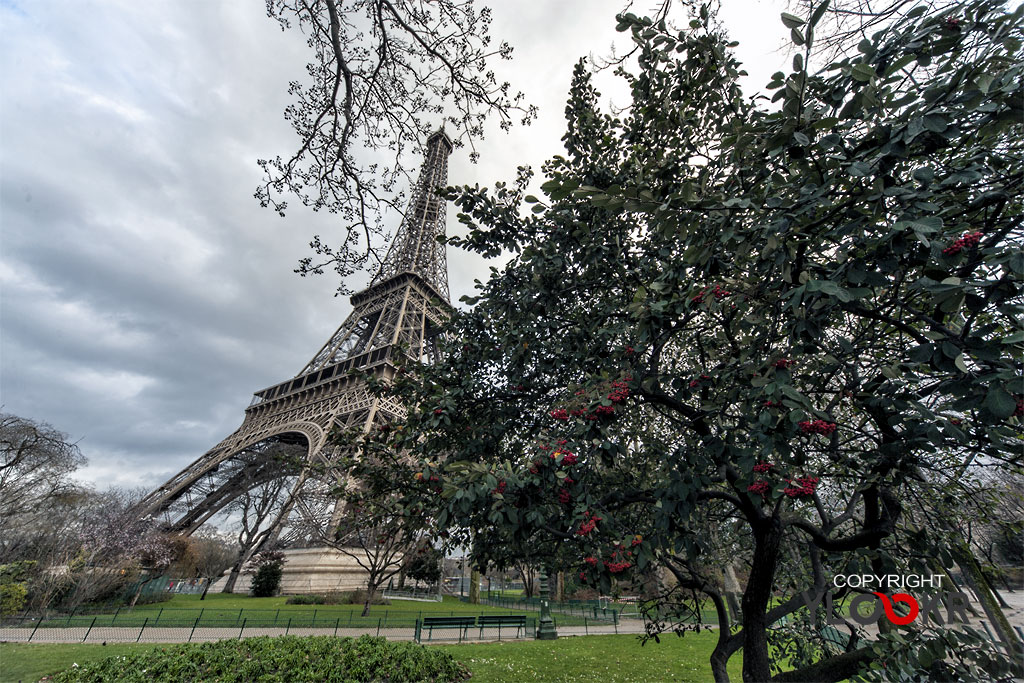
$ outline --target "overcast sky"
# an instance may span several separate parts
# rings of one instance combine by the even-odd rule
[[[98,486],[156,487],[237,428],[253,392],[296,375],[350,311],[347,300],[335,297],[333,276],[303,279],[292,272],[313,234],[332,235],[332,218],[293,208],[285,219],[259,206],[252,196],[261,176],[255,160],[294,152],[296,138],[283,118],[288,80],[303,76],[307,53],[304,38],[266,18],[263,0],[0,0],[0,401],[3,411],[50,423],[77,441],[89,464],[80,477]],[[519,0],[494,7],[493,36],[515,46],[515,61],[502,71],[542,112],[533,127],[490,133],[475,166],[457,149],[450,161],[450,182],[489,185],[513,177],[518,164],[538,165],[560,150],[564,103],[573,64],[585,54],[605,54],[616,37],[614,15],[623,3],[604,0]],[[778,49],[784,36],[778,0],[724,0],[724,20],[750,73],[749,88],[759,89],[786,60]],[[473,278],[485,276],[482,260],[449,250],[452,300],[471,291]],[[458,226],[450,209],[449,229]]]

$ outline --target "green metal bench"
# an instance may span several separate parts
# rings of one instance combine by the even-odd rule
[[[478,619],[478,624],[480,628],[480,637],[483,637],[484,628],[489,627],[498,627],[499,631],[499,641],[502,626],[516,627],[516,633],[517,637],[522,629],[526,627],[526,615],[481,615]]]
[[[450,629],[455,628],[462,630],[460,640],[465,637],[469,627],[475,626],[476,620],[476,616],[468,616],[464,617],[454,616],[449,616],[445,617],[425,617],[421,620],[417,620],[415,637],[417,642],[420,642],[423,629],[428,631],[428,640],[432,640],[432,633],[433,629],[438,628]]]

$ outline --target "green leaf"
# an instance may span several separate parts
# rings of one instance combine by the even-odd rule
[[[787,28],[794,29],[804,24],[805,20],[795,15],[785,12],[784,11],[781,15],[782,22]]]
[[[857,63],[851,70],[850,75],[856,80],[862,82],[866,82],[877,76],[874,67],[869,64],[863,63]]]
[[[1016,409],[1016,402],[1012,396],[999,385],[990,388],[983,404],[994,416],[1000,419],[1005,419],[1011,416]]]
[[[848,174],[854,177],[862,177],[870,175],[872,171],[870,165],[862,161],[856,161],[851,163],[847,170]]]
[[[810,24],[813,28],[820,20],[824,14],[829,4],[829,0],[825,0],[819,4],[812,14],[810,20]]]
[[[797,72],[803,71],[803,58],[802,54],[798,53],[793,56],[793,70]]]
[[[962,353],[955,358],[954,362],[957,368],[961,370],[965,374],[969,372],[964,359],[964,355]]]
[[[539,201],[537,197],[533,195],[527,195],[523,198],[525,202],[533,204],[538,202]]]
[[[791,38],[794,44],[799,46],[804,44],[805,40],[803,35],[801,31],[797,28],[793,28],[791,31]]]

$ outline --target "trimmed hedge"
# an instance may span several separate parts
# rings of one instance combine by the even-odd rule
[[[469,670],[448,653],[412,643],[387,641],[383,638],[364,636],[357,639],[325,636],[285,637],[262,637],[206,643],[184,644],[123,656],[114,656],[92,664],[67,669],[53,676],[54,683],[123,681],[140,683],[152,681],[210,682],[377,681],[390,683],[428,681],[438,683],[462,681],[470,676]]]

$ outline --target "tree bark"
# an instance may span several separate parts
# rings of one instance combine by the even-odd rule
[[[751,683],[769,681],[771,673],[767,642],[767,608],[772,596],[773,585],[782,535],[781,523],[775,517],[753,521],[754,550],[750,575],[742,600],[743,630],[744,639],[743,650],[743,680]]]
[[[975,559],[968,549],[961,543],[953,543],[950,548],[957,563],[963,573],[964,578],[975,592],[986,614],[992,622],[998,636],[1005,646],[1019,657],[1022,649],[1021,641],[1017,637],[999,605],[993,596]]]
[[[474,568],[471,571],[469,591],[469,602],[472,604],[479,604],[480,600],[479,589],[480,577],[480,573],[478,569]]]

